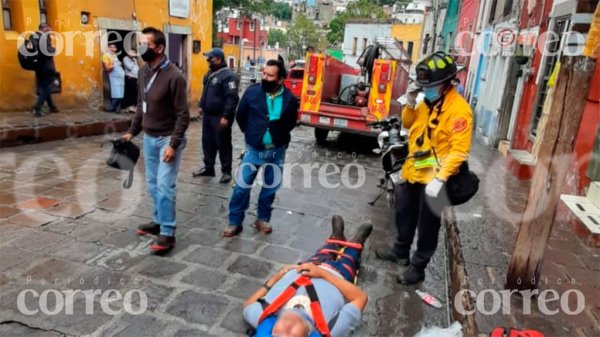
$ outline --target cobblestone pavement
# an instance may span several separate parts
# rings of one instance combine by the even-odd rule
[[[503,158],[497,151],[477,142],[469,162],[471,167],[481,178],[480,190],[477,197],[467,204],[455,208],[463,254],[465,259],[470,289],[478,294],[488,289],[495,290],[503,290],[514,243],[528,194],[528,183],[516,180],[506,169]],[[534,298],[530,314],[526,314],[523,298],[515,295],[511,297],[510,305],[501,307],[510,311],[503,315],[501,311],[492,315],[476,313],[476,322],[481,333],[485,336],[495,327],[509,327],[537,329],[549,337],[587,337],[600,336],[600,249],[586,246],[569,225],[559,217],[554,225],[541,269],[540,293],[546,290],[555,290],[560,295],[568,294],[565,300],[572,311],[577,311],[576,295],[571,290],[580,290],[585,299],[585,306],[579,314],[569,316],[560,307],[560,301],[549,294],[546,298],[553,300],[547,305],[550,310],[558,310],[554,315],[547,315],[542,312]],[[488,293],[486,301],[480,301],[487,311],[492,311],[491,297]]]
[[[412,336],[424,325],[448,325],[448,310],[427,307],[414,293],[415,287],[401,287],[394,281],[401,269],[374,259],[373,248],[390,244],[395,234],[392,211],[383,200],[375,207],[366,204],[377,192],[376,185],[380,173],[377,157],[369,153],[371,145],[364,139],[346,136],[331,138],[327,147],[315,147],[311,129],[297,128],[287,156],[287,163],[314,165],[312,172],[299,166],[292,168],[290,183],[278,193],[272,220],[274,232],[268,236],[254,233],[248,225],[254,219],[252,206],[241,237],[227,239],[220,237],[220,231],[225,224],[231,186],[219,184],[217,178],[191,178],[191,172],[200,165],[199,144],[199,122],[190,125],[188,147],[185,151],[178,183],[177,212],[177,247],[166,257],[149,255],[150,238],[136,236],[134,230],[137,225],[149,221],[152,210],[143,178],[143,164],[140,160],[132,189],[124,191],[121,186],[126,174],[105,167],[104,163],[108,150],[99,146],[106,137],[82,138],[9,148],[0,151],[0,318],[0,336],[244,336],[246,328],[241,317],[242,302],[272,273],[284,265],[306,258],[317,249],[329,233],[331,215],[340,214],[346,219],[348,233],[352,233],[361,223],[374,223],[375,229],[365,249],[359,283],[371,296],[363,318],[364,323],[354,336]],[[447,304],[446,250],[441,232],[440,247],[429,268],[427,281],[419,287]],[[139,301],[136,289],[148,295],[148,310],[140,315],[132,315],[123,310],[118,315],[102,309],[101,295],[118,297],[108,289],[115,289],[126,298],[113,301],[108,309],[137,309]],[[98,290],[92,300],[79,292],[56,314],[43,314],[57,308],[57,292],[52,290]],[[366,180],[360,189],[343,186],[358,184],[357,169],[348,164],[358,164],[366,170]],[[327,177],[329,184],[341,183],[339,188],[327,188],[318,182],[319,170],[331,173]],[[29,310],[39,309],[36,314],[18,310],[19,294],[27,294],[22,304]],[[234,152],[241,153],[242,137],[236,127]],[[48,294],[37,299],[34,294]],[[252,202],[256,202],[256,190]]]

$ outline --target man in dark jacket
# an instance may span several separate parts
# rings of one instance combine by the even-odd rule
[[[220,157],[222,176],[219,182],[228,184],[231,180],[232,160],[232,126],[239,98],[238,93],[239,80],[236,74],[227,67],[223,51],[217,47],[204,54],[209,64],[210,70],[203,79],[203,93],[199,104],[202,112],[202,145],[204,157],[204,167],[194,172],[192,177],[207,176],[215,176],[214,164],[218,151]]]
[[[261,84],[250,86],[246,91],[238,107],[236,119],[240,128],[245,135],[246,149],[236,180],[236,184],[229,205],[229,224],[222,234],[226,237],[232,237],[241,233],[245,212],[249,206],[251,188],[260,167],[264,165],[264,175],[263,184],[259,197],[257,219],[253,227],[263,233],[267,234],[273,231],[269,223],[271,217],[272,205],[275,195],[281,184],[286,150],[291,138],[290,132],[296,126],[298,106],[297,100],[290,91],[283,86],[283,82],[286,77],[286,71],[283,63],[276,60],[269,60],[263,71]]]
[[[35,33],[32,37],[37,45],[38,59],[38,65],[35,70],[36,82],[36,91],[37,99],[32,111],[35,117],[40,117],[43,115],[41,109],[44,102],[47,102],[50,113],[56,113],[59,112],[51,97],[52,87],[56,78],[56,69],[54,61],[54,56],[56,52],[55,48],[52,46],[50,34],[51,29],[49,25],[45,23],[39,24],[39,31]]]
[[[137,230],[138,235],[156,235],[156,239],[149,249],[156,253],[164,253],[175,247],[176,213],[176,181],[183,150],[186,145],[185,133],[190,120],[187,97],[186,82],[179,70],[168,59],[164,53],[166,44],[165,35],[159,29],[148,27],[142,30],[140,51],[145,50],[141,56],[146,63],[139,71],[138,80],[138,101],[136,113],[129,130],[123,137],[127,142],[143,130],[145,134],[143,142],[144,160],[148,189],[153,202],[154,210],[154,216],[153,221],[147,224],[140,225]]]

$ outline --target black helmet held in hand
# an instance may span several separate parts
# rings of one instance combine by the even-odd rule
[[[416,67],[416,84],[421,87],[429,87],[444,83],[453,79],[459,71],[452,57],[448,54],[444,52],[438,51],[422,60]]]

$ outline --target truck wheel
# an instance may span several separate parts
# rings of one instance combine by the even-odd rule
[[[329,130],[325,129],[323,129],[315,128],[315,135],[316,141],[318,145],[324,145],[326,144],[326,140],[328,136]]]

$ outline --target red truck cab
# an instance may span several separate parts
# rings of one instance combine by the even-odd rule
[[[304,68],[293,68],[289,70],[287,78],[284,81],[284,86],[290,90],[294,96],[300,100],[302,94],[302,90],[304,74]]]

